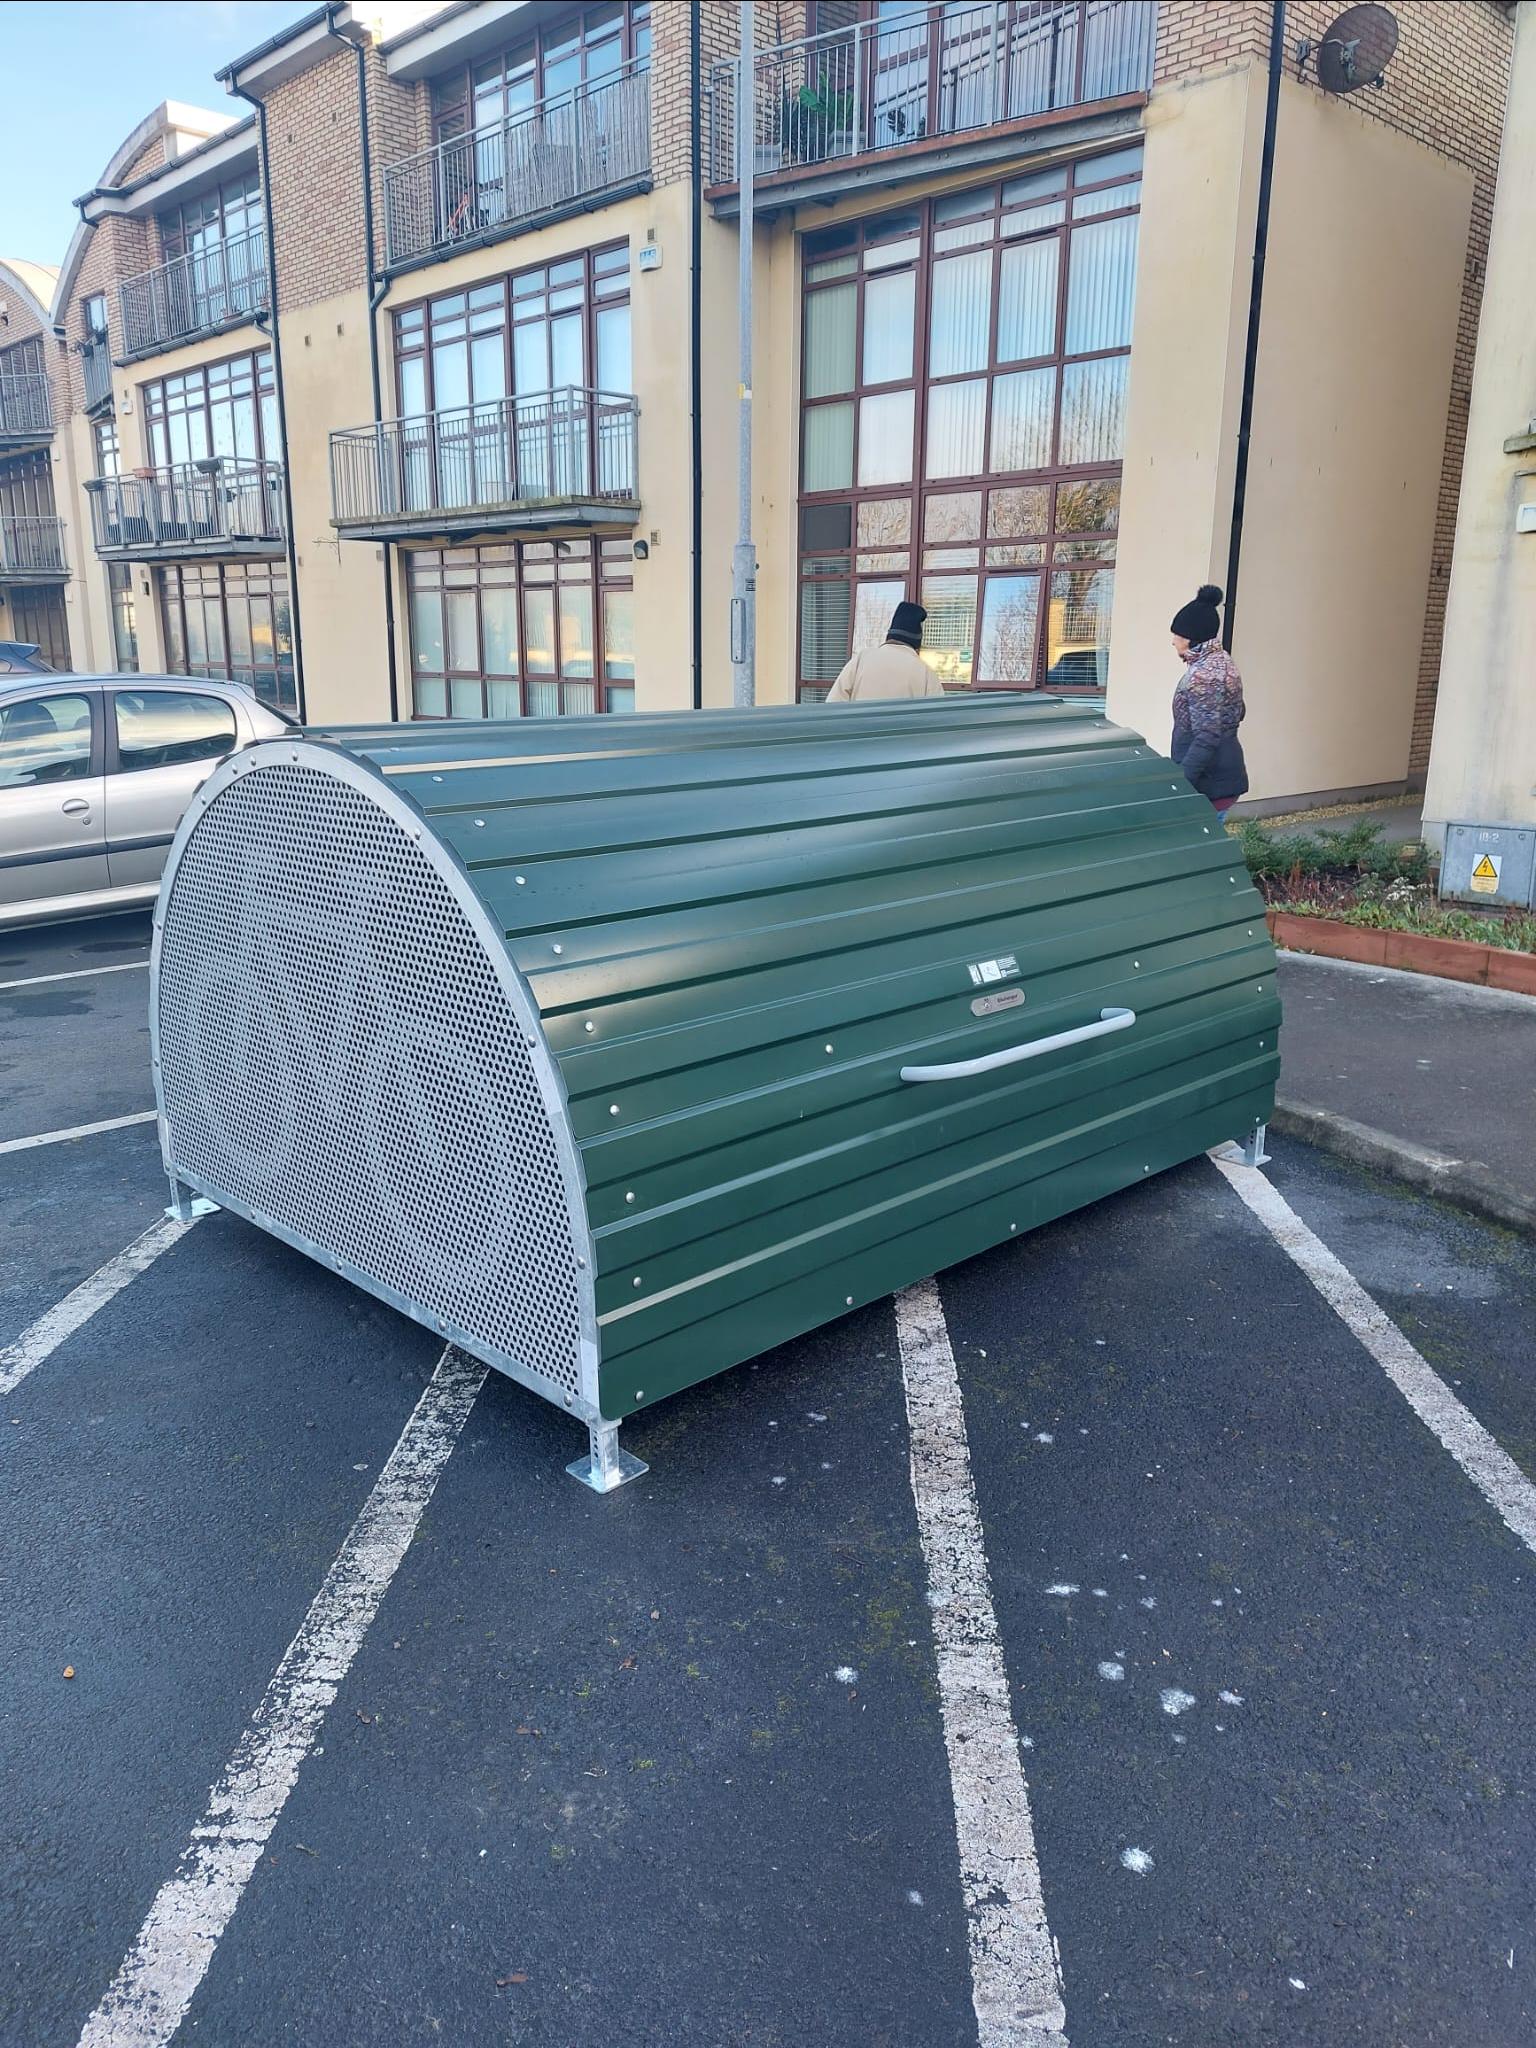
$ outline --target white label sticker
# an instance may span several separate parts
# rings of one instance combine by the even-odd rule
[[[974,985],[981,986],[996,983],[1017,976],[1019,972],[1016,957],[1010,955],[970,964],[968,971]]]

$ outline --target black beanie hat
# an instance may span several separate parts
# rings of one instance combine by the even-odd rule
[[[921,646],[922,629],[928,613],[923,606],[914,602],[902,601],[896,606],[886,638],[903,643],[917,650]]]
[[[1171,621],[1170,631],[1196,645],[1216,639],[1220,632],[1220,620],[1216,608],[1222,603],[1223,594],[1220,588],[1208,584],[1200,587],[1194,600],[1181,607]]]

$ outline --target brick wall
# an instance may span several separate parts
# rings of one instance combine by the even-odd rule
[[[338,44],[334,54],[272,90],[266,101],[267,138],[270,160],[267,169],[272,206],[279,317],[366,284],[363,189],[355,55]]]
[[[0,299],[5,303],[5,314],[0,329],[0,358],[9,367],[15,367],[16,358],[7,354],[18,344],[39,338],[42,342],[43,366],[48,376],[56,434],[65,430],[70,410],[69,361],[62,346],[53,334],[51,323],[38,317],[16,289],[9,273],[0,273]]]
[[[1494,0],[1396,0],[1399,42],[1381,90],[1366,88],[1349,96],[1352,109],[1468,167],[1474,175],[1474,194],[1436,514],[1434,553],[1427,599],[1408,771],[1411,779],[1422,780],[1428,760],[1478,327],[1513,33],[1509,12]],[[1155,81],[1162,85],[1241,62],[1267,63],[1271,9],[1265,1],[1161,0]],[[1341,11],[1337,0],[1289,0],[1286,19],[1286,76],[1297,77],[1295,46],[1300,39],[1318,40]]]
[[[386,259],[384,173],[391,166],[432,146],[430,90],[427,82],[401,83],[389,78],[380,50],[374,45],[367,54],[367,80],[375,237],[375,261],[381,268]]]
[[[76,345],[85,341],[82,301],[100,291],[106,295],[110,346],[114,355],[122,348],[122,327],[118,287],[121,281],[151,269],[160,259],[154,229],[148,218],[107,217],[89,230],[85,250],[73,283],[70,303],[55,308],[55,318],[65,329],[67,376],[71,412],[83,410],[85,404],[84,365]]]

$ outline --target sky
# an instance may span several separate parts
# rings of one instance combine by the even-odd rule
[[[0,256],[59,266],[79,217],[71,202],[96,184],[109,158],[136,123],[167,98],[240,117],[250,109],[213,79],[215,71],[311,9],[314,0],[0,0],[6,115],[0,123]]]

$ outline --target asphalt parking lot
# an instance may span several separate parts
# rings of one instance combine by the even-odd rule
[[[976,2018],[977,1896],[962,1874],[967,1814],[911,1451],[908,1310],[886,1302],[641,1415],[624,1433],[650,1475],[604,1499],[564,1476],[583,1443],[571,1420],[495,1376],[476,1395],[279,1796],[225,1830],[255,1845],[232,1898],[211,1882],[171,1926],[157,1903],[273,1715],[273,1685],[440,1364],[431,1335],[229,1215],[194,1223],[62,1337],[52,1312],[162,1216],[164,1181],[148,1109],[147,919],[0,937],[0,1453],[5,1457],[0,1654],[0,2045],[268,2044],[744,2048],[1005,2048],[1021,2043],[1524,2048],[1536,2037],[1536,1519],[1536,1250],[1287,1142],[1266,1179],[1406,1338],[1447,1399],[1427,1420],[1218,1167],[1201,1160],[941,1276],[937,1298],[958,1384],[1007,1701],[1021,1749],[1040,1896],[1064,1987],[1065,2025]],[[1466,1410],[1506,1454],[1477,1485],[1452,1452]]]

